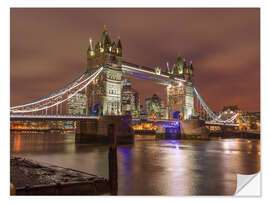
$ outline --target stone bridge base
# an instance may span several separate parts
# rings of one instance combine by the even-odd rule
[[[77,122],[76,131],[76,138],[75,136],[76,143],[96,143],[109,144],[109,138],[107,134],[107,129],[109,124],[114,124],[115,128],[115,133],[117,137],[117,142],[120,144],[130,144],[134,143],[134,133],[131,127],[131,117],[123,116],[103,116],[95,120],[89,120],[79,121]]]
[[[174,120],[176,121],[161,122],[163,121],[157,122],[155,124],[157,127],[156,134],[158,138],[163,139],[208,139],[209,137],[209,131],[205,126],[205,125],[204,121],[198,120],[190,120],[178,121]]]
[[[205,126],[205,125],[204,121],[200,120],[184,120],[186,121],[181,121],[181,135],[186,137],[187,136],[197,136],[203,139],[205,138],[206,140],[209,136],[209,131]]]
[[[209,137],[209,131],[205,126],[205,122],[201,120],[185,120],[180,122],[181,130],[181,137],[186,137],[190,136],[194,137],[197,136],[203,139],[208,139]]]

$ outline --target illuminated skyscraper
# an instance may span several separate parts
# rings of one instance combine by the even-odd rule
[[[135,118],[139,117],[140,113],[140,102],[139,95],[137,91],[131,87],[131,83],[126,79],[122,81],[122,114],[125,115],[132,115],[133,118]]]

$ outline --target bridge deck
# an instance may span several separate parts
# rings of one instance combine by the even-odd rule
[[[41,120],[39,121],[46,120],[71,120],[69,121],[78,120],[95,120],[99,118],[96,116],[88,116],[70,115],[38,115],[20,114],[11,114],[10,116],[10,120]]]
[[[236,123],[230,123],[216,122],[207,121],[206,120],[205,125],[220,126],[228,126],[237,127],[240,125]]]
[[[10,116],[10,120],[41,120],[39,121],[46,120],[65,120],[69,121],[80,120],[95,120],[99,118],[96,116],[90,116],[70,115],[40,115],[20,114],[11,114]],[[230,126],[237,127],[240,125],[236,123],[229,123],[213,122],[207,121],[206,120],[205,125],[225,126]],[[169,120],[165,119],[147,119],[147,121],[154,122],[171,123],[180,122],[179,120],[173,119]],[[133,122],[139,122],[144,120],[138,119],[132,119]]]

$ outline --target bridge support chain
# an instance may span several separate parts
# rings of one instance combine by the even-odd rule
[[[76,132],[76,136],[75,137],[76,143],[96,143],[109,144],[110,142],[107,132],[108,128],[107,130],[109,124],[114,124],[117,132],[117,143],[120,144],[132,144],[134,141],[134,132],[131,126],[131,117],[127,116],[102,116],[97,119],[85,120],[81,120],[77,122]]]

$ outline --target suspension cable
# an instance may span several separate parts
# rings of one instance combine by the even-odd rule
[[[44,97],[42,97],[36,100],[29,102],[25,104],[20,105],[11,107],[10,109],[17,109],[17,108],[29,106],[37,103],[45,101],[52,98],[56,97],[65,93],[66,91],[65,89],[69,87],[70,87],[69,89],[73,88],[77,81],[78,83],[88,72],[89,71],[85,71],[83,74],[71,82],[66,85],[62,88]],[[60,92],[63,91],[62,93]]]
[[[45,105],[45,107],[38,108],[26,110],[14,110],[10,112],[15,113],[23,113],[39,111],[44,109],[48,109],[62,103],[67,100],[68,100],[74,96],[79,92],[81,91],[93,81],[100,73],[103,69],[105,67],[102,67],[99,69],[93,74],[89,77],[83,81],[73,87],[75,88],[75,86],[77,87],[77,86],[82,84],[87,81],[87,83],[83,86],[77,90],[72,94],[67,97],[67,98],[57,102],[49,106],[46,106],[46,104]],[[50,102],[49,103],[50,105]],[[47,104],[48,105],[48,102]]]
[[[230,118],[226,120],[222,120],[221,117],[222,113],[218,116],[213,112],[211,110],[205,103],[198,93],[196,89],[194,88],[196,87],[193,88],[196,95],[201,105],[207,114],[214,120],[220,122],[226,123],[231,122],[235,120],[239,114],[240,113],[238,113],[234,115]]]

